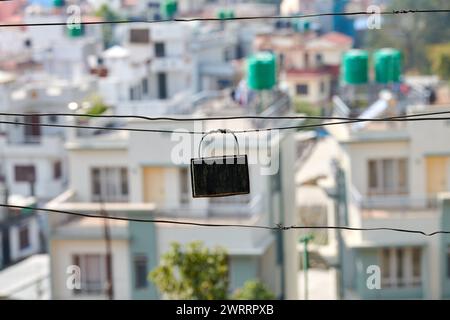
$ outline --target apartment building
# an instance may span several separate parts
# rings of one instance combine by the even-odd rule
[[[355,124],[333,131],[345,151],[342,163],[345,168],[347,177],[346,185],[348,209],[343,214],[351,227],[372,228],[380,228],[384,227],[419,230],[429,233],[438,230],[449,230],[448,216],[449,166],[448,151],[450,147],[447,138],[450,128],[446,121],[429,122],[398,122]],[[440,236],[426,237],[422,235],[387,231],[373,232],[343,232],[343,275],[341,279],[345,298],[371,299],[405,299],[410,298],[440,299],[449,297],[449,265],[448,236]],[[366,281],[373,271],[368,271],[371,266],[378,266],[381,271],[381,289],[370,289]],[[407,114],[430,111],[447,110],[448,104],[430,106],[418,105],[409,105],[406,110]],[[395,112],[395,104],[386,104],[386,112]]]
[[[232,30],[224,30],[202,25],[185,25],[174,23],[162,24],[136,24],[124,26],[117,33],[121,44],[107,49],[91,66],[91,72],[99,76],[99,91],[107,104],[116,107],[116,111],[126,113],[135,112],[137,107],[144,109],[150,104],[153,109],[165,109],[167,105],[180,104],[188,95],[202,91],[216,90],[231,86],[235,81],[238,70],[231,62],[236,56],[237,39],[233,34]]]
[[[45,247],[40,220],[36,212],[29,210],[22,210],[6,208],[0,208],[0,270],[10,266],[34,254],[42,252]],[[29,197],[7,196],[4,184],[0,178],[0,198],[2,202],[8,197],[8,203],[12,205],[23,206],[33,206],[35,203],[35,198]]]
[[[299,99],[321,107],[325,107],[336,90],[338,83],[341,57],[344,52],[351,48],[353,43],[351,38],[342,34],[336,32],[332,32],[319,36],[315,31],[309,30],[297,31],[289,26],[258,34],[254,40],[254,47],[256,51],[271,51],[277,54],[279,63],[279,68],[280,78],[290,95]]]
[[[294,182],[289,168],[293,167],[294,158],[292,137],[289,133],[243,136],[238,137],[241,152],[249,155],[251,190],[250,195],[221,198],[192,199],[189,167],[190,157],[197,157],[200,135],[192,141],[191,135],[155,133],[123,132],[91,137],[81,137],[68,141],[70,183],[67,191],[47,204],[47,207],[94,214],[106,209],[109,215],[143,218],[155,218],[197,222],[250,224],[259,225],[291,224],[295,205]],[[259,229],[219,228],[194,228],[190,226],[166,224],[152,224],[129,221],[110,221],[112,239],[114,299],[142,299],[157,298],[158,294],[153,285],[147,281],[148,272],[158,264],[160,256],[168,250],[171,243],[175,241],[184,244],[198,240],[203,241],[208,247],[221,246],[229,252],[230,287],[231,291],[243,285],[246,280],[257,278],[263,281],[277,296],[292,299],[296,299],[296,278],[297,262],[293,233],[282,233]],[[50,222],[50,244],[52,292],[54,299],[104,298],[105,270],[104,258],[105,246],[102,220],[56,216],[52,216]],[[251,111],[233,104],[227,93],[218,97],[209,99],[191,111],[193,116],[235,115],[244,114]],[[179,123],[131,121],[127,126],[154,129],[180,130],[193,129],[203,124],[188,122]],[[281,93],[276,93],[264,114],[289,114],[289,99]],[[82,291],[69,290],[66,286],[67,270],[72,264],[81,266]],[[272,161],[277,163],[273,173],[266,162],[259,161],[258,139],[266,139],[266,148],[272,148]],[[220,143],[223,139],[219,136],[205,147],[205,155],[215,149],[230,153],[237,152],[230,136],[225,145]],[[239,121],[217,123],[209,122],[204,124],[207,131],[218,126],[230,128],[253,127],[259,125],[251,121]],[[276,161],[278,153],[279,148],[280,162]]]
[[[16,116],[2,116],[2,120],[12,122],[0,125],[0,148],[1,170],[4,174],[6,184],[10,194],[15,194],[25,196],[34,196],[43,201],[47,201],[60,193],[64,188],[66,181],[66,158],[63,146],[65,134],[63,129],[55,127],[41,127],[36,124],[45,123],[57,125],[67,123],[63,117],[54,116],[40,117],[31,114],[36,113],[62,113],[70,111],[66,106],[72,101],[81,101],[88,98],[96,86],[88,79],[80,83],[73,83],[48,76],[30,73],[26,76],[19,76],[4,72],[0,86],[3,102],[0,108],[1,112],[17,114]],[[26,125],[14,124],[14,122],[35,124],[37,125]]]

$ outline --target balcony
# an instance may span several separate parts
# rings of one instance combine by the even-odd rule
[[[435,197],[413,197],[408,194],[393,195],[388,194],[378,195],[361,195],[355,187],[350,188],[350,200],[361,212],[363,219],[380,219],[402,217],[406,217],[411,218],[425,216],[430,217],[437,213],[438,207],[438,199]]]
[[[159,215],[168,217],[187,218],[228,219],[235,219],[239,220],[244,219],[249,219],[262,212],[262,196],[256,196],[251,199],[248,197],[235,197],[220,199],[210,199],[207,204],[207,205],[201,208],[197,208],[188,203],[183,203],[174,207],[158,206],[155,210]]]
[[[192,66],[192,64],[181,57],[156,57],[152,62],[151,67],[151,71],[156,73],[157,72],[172,72],[189,71]]]
[[[63,142],[62,138],[58,135],[44,135],[42,136],[25,136],[19,137],[12,139],[5,136],[0,136],[0,149],[4,150],[6,155],[15,156],[25,157],[36,156],[40,157],[53,156],[60,156],[63,150]]]

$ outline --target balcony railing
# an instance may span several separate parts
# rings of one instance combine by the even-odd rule
[[[180,217],[187,218],[191,217],[196,218],[200,217],[203,218],[249,218],[261,212],[262,208],[262,197],[257,196],[246,202],[236,201],[221,202],[221,203],[210,201],[204,208],[197,208],[188,203],[183,203],[178,206],[170,207],[162,205],[157,206],[156,211],[158,214],[171,217]]]
[[[182,71],[188,71],[191,65],[190,63],[186,61],[181,57],[158,57],[153,59],[153,61],[151,65],[151,71],[154,72],[161,72]]]
[[[63,145],[63,140],[60,134],[52,134],[51,135],[33,136],[29,136],[15,137],[13,138],[5,136],[0,136],[0,148],[4,148],[5,152],[12,153],[18,153],[41,152],[43,155],[60,153],[62,149]]]
[[[350,187],[350,198],[353,203],[363,210],[384,210],[407,211],[436,209],[438,204],[437,197],[426,196],[422,197],[413,197],[408,194],[397,195],[393,194],[376,195],[372,196],[365,195],[361,195],[355,187]]]

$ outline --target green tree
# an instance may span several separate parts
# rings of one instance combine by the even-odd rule
[[[445,44],[435,45],[429,47],[428,52],[428,56],[431,63],[431,66],[433,73],[439,75],[441,79],[448,80],[450,79],[450,42]]]
[[[203,246],[201,242],[192,242],[183,249],[181,245],[177,243],[172,243],[171,248],[167,253],[162,256],[160,265],[150,272],[149,279],[153,281],[163,295],[170,299],[199,300],[227,299],[227,295],[229,282],[228,277],[228,259],[226,251],[222,248],[210,249]]]
[[[86,115],[100,115],[104,113],[108,108],[108,107],[104,102],[101,96],[97,94],[93,94],[88,97],[87,102],[88,102],[90,106],[89,107],[85,112]]]
[[[250,280],[245,282],[243,288],[237,289],[233,295],[233,299],[240,300],[275,300],[275,295],[266,287],[264,283],[263,283],[258,280]]]
[[[296,98],[298,99],[294,99],[294,107],[296,112],[307,116],[311,116],[316,117],[321,115],[321,110],[319,107],[312,104],[306,101]],[[320,120],[316,119],[307,119],[301,124],[304,125],[315,125],[320,123]]]
[[[393,47],[402,50],[404,56],[405,66],[409,71],[426,72],[430,72],[430,62],[427,58],[427,54],[426,49],[428,45],[446,42],[450,37],[450,28],[448,28],[448,21],[450,21],[450,13],[417,13],[413,14],[383,16],[384,22],[380,30],[367,30],[365,39],[367,46],[372,49],[378,49],[384,47]],[[448,7],[448,0],[393,0],[386,10],[421,9],[440,9]]]
[[[95,13],[97,16],[102,17],[104,21],[116,21],[121,20],[121,16],[111,9],[107,4],[104,4],[100,6],[100,7]],[[102,24],[103,41],[105,49],[106,48],[110,47],[115,44],[114,43],[114,24],[104,24],[103,26]]]

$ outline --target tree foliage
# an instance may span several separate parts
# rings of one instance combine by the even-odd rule
[[[275,295],[266,287],[264,283],[263,283],[258,280],[250,280],[245,282],[244,286],[241,288],[236,290],[233,296],[234,299],[239,300],[271,300],[275,299]]]
[[[429,45],[447,42],[450,37],[450,28],[448,28],[448,21],[450,21],[450,13],[416,13],[414,14],[383,16],[384,22],[380,30],[368,30],[366,33],[366,41],[368,46],[373,49],[385,47],[392,47],[400,49],[404,53],[406,69],[422,72],[430,72],[430,62],[427,58],[427,46]],[[386,10],[413,9],[442,9],[448,7],[448,0],[393,0]]]
[[[320,107],[312,104],[306,101],[296,98],[293,103],[296,112],[301,114],[305,114],[307,116],[313,116],[311,117],[319,116],[321,115],[321,111]],[[314,119],[307,119],[301,124],[304,125],[316,125],[320,123],[320,120]]]
[[[94,13],[98,16],[101,17],[106,21],[116,21],[121,20],[121,19],[120,15],[111,9],[107,4],[104,4],[100,6],[100,8]],[[114,43],[114,25],[112,24],[104,24],[102,26],[103,40],[105,48],[111,47]]]
[[[226,251],[222,248],[210,249],[202,245],[202,242],[192,242],[183,249],[181,245],[177,243],[172,243],[171,248],[167,253],[162,256],[160,265],[153,270],[148,277],[153,281],[166,298],[172,299],[195,300],[205,300],[226,299],[228,291],[228,260]]]
[[[430,46],[428,50],[428,56],[431,63],[431,68],[434,74],[438,74],[441,79],[450,80],[450,41],[449,43],[437,45]]]

